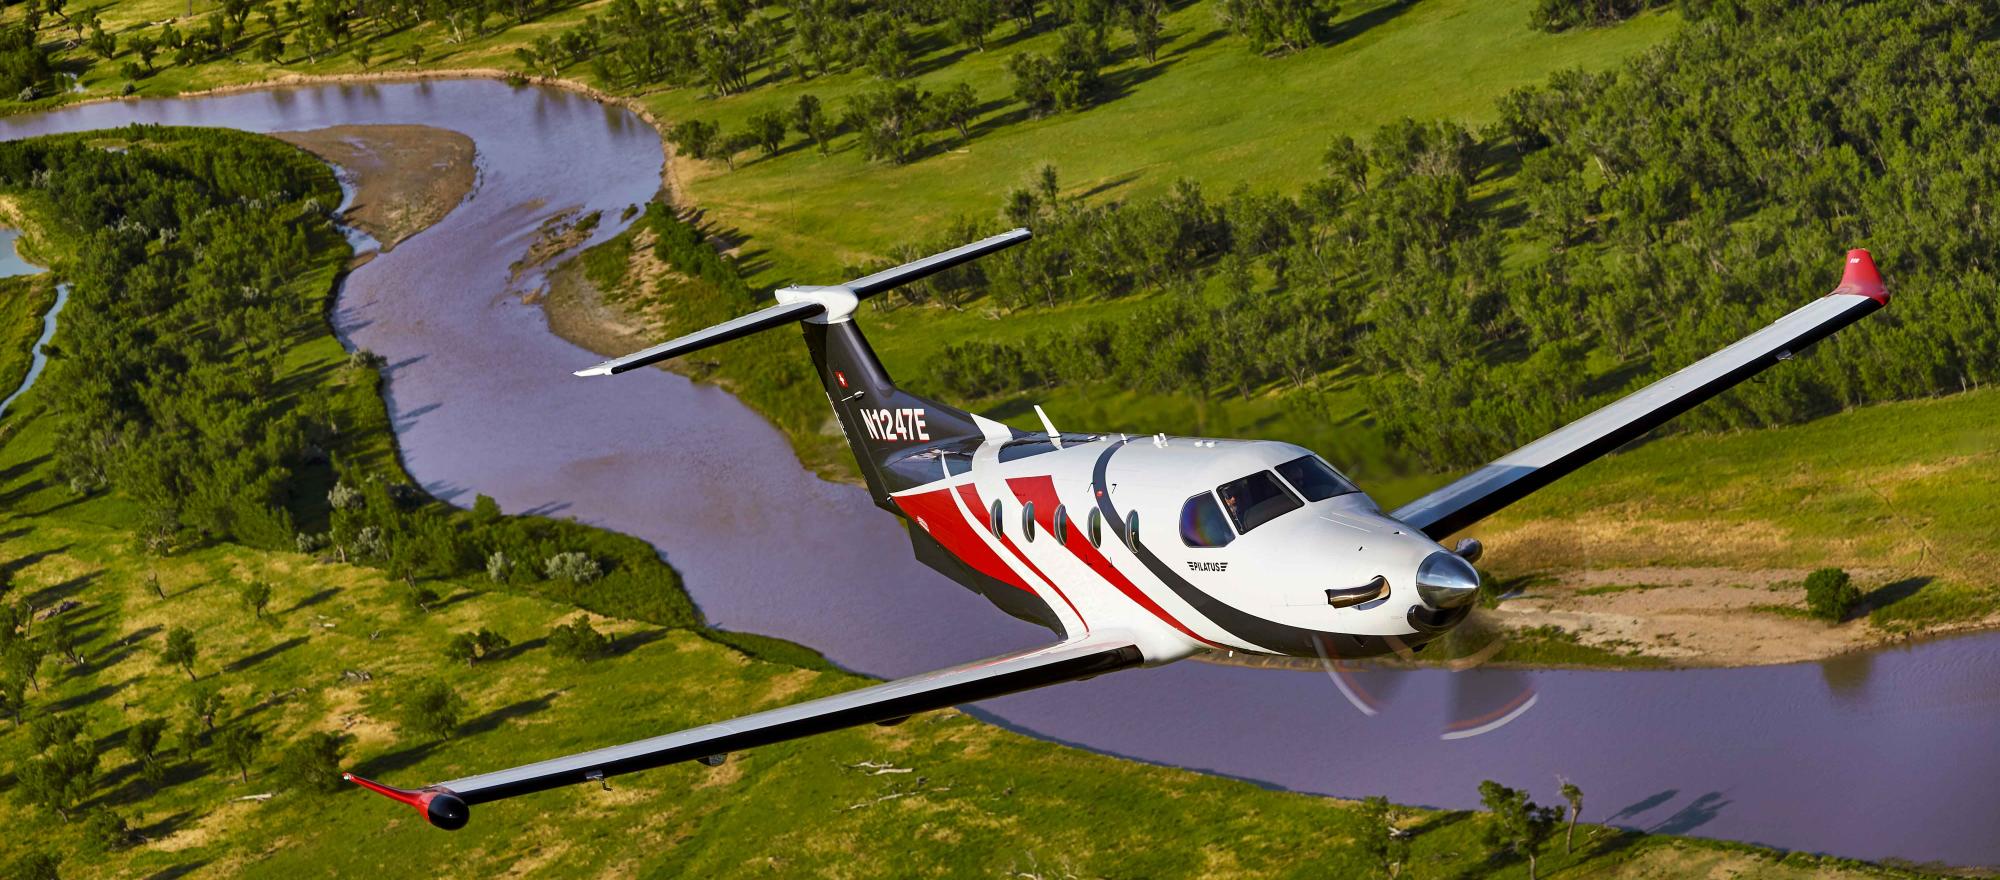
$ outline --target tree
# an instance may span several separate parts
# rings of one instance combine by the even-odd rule
[[[37,849],[19,857],[7,866],[5,876],[19,880],[62,880],[59,870],[61,861],[60,857],[53,852]]]
[[[104,59],[109,60],[117,54],[117,47],[118,41],[115,35],[104,30],[101,24],[92,24],[86,46],[95,54]]]
[[[1123,13],[1123,21],[1133,40],[1135,49],[1150,63],[1156,62],[1159,49],[1165,44],[1164,25],[1162,20],[1165,10],[1164,0],[1128,0]]]
[[[198,723],[201,728],[212,734],[216,731],[216,719],[227,704],[227,699],[213,684],[203,685],[198,684],[189,688],[184,701],[190,713],[190,720]]]
[[[819,98],[811,94],[804,94],[799,97],[793,108],[792,127],[813,141],[820,153],[825,154],[828,150],[828,143],[832,135],[832,124],[823,111]]]
[[[217,737],[217,744],[224,762],[238,769],[241,781],[247,783],[249,770],[262,746],[265,734],[246,720],[240,719],[224,728]]]
[[[490,629],[483,628],[475,632],[458,633],[447,642],[445,653],[448,659],[464,662],[471,665],[482,659],[489,659],[495,654],[511,645],[511,641]]]
[[[405,49],[404,58],[406,64],[415,65],[421,64],[425,54],[425,50],[422,44],[413,42]]]
[[[718,151],[732,172],[736,166],[736,156],[740,153],[758,145],[758,137],[756,133],[749,131],[739,131],[726,134],[721,137]]]
[[[569,581],[574,584],[584,584],[595,580],[603,574],[600,564],[588,554],[580,551],[572,551],[557,554],[545,560],[544,571],[549,579]]]
[[[908,85],[887,86],[855,96],[849,100],[845,117],[848,126],[858,133],[868,159],[887,160],[899,164],[909,161],[922,149],[926,122],[924,110],[928,94]]]
[[[552,652],[558,657],[577,660],[593,660],[607,655],[610,650],[610,640],[590,625],[588,621],[580,619],[570,624],[554,626],[548,637],[548,644]]]
[[[30,742],[39,754],[22,765],[18,771],[17,786],[29,801],[48,807],[66,822],[75,806],[86,799],[95,784],[99,758],[94,739],[85,735],[80,721],[68,716],[52,715],[30,725]]]
[[[992,0],[947,0],[944,4],[948,30],[954,40],[980,51],[985,50],[987,37],[999,23],[1000,11],[998,4]]]
[[[1859,593],[1847,572],[1838,568],[1823,568],[1810,573],[1805,581],[1806,601],[1809,612],[1813,617],[1836,623],[1845,619],[1859,600]]]
[[[164,662],[182,668],[193,682],[197,679],[192,666],[198,655],[198,647],[193,633],[184,627],[176,626],[168,630],[162,657]]]
[[[369,68],[375,56],[375,47],[371,40],[357,40],[349,52],[355,60],[364,70]],[[273,34],[272,41],[278,40],[277,36]]]
[[[1509,788],[1491,780],[1480,783],[1481,802],[1492,815],[1492,820],[1484,827],[1488,843],[1527,860],[1529,880],[1535,880],[1539,852],[1561,820],[1562,810],[1556,807],[1541,807],[1532,802],[1525,791]]]
[[[477,494],[472,510],[472,518],[474,522],[483,525],[488,525],[498,522],[503,516],[502,510],[495,499],[485,494]]]
[[[159,48],[159,44],[156,38],[143,34],[130,37],[127,41],[128,48],[139,57],[148,72],[153,71],[153,60]]]
[[[126,736],[126,748],[139,766],[139,774],[148,784],[157,790],[166,777],[162,749],[167,722],[164,718],[154,717],[141,720],[132,727]]]
[[[351,736],[334,730],[311,733],[287,746],[279,760],[279,776],[291,787],[308,792],[328,793],[341,790],[343,781],[340,765]]]
[[[251,582],[242,587],[241,598],[245,607],[253,612],[253,618],[261,620],[272,598],[273,590],[269,583],[260,580]]]
[[[1338,5],[1321,0],[1223,0],[1221,14],[1233,31],[1248,38],[1253,51],[1263,54],[1275,49],[1284,52],[1299,51],[1316,43],[1324,22],[1338,12]]]
[[[465,708],[465,702],[448,684],[440,680],[432,679],[419,684],[410,691],[403,704],[402,725],[414,733],[432,739],[447,739],[456,731]]]
[[[668,139],[676,150],[696,160],[710,159],[712,151],[717,145],[720,129],[716,123],[695,119],[690,119],[674,124],[668,131]]]
[[[1362,841],[1364,851],[1378,863],[1387,878],[1394,880],[1407,862],[1409,851],[1409,836],[1399,827],[1400,811],[1383,796],[1370,796],[1363,800],[1361,809],[1363,822]]]
[[[754,115],[747,121],[751,134],[767,156],[776,153],[781,147],[789,126],[784,113],[778,110],[772,110]]]
[[[1580,788],[1573,783],[1566,780],[1561,783],[1560,794],[1567,802],[1570,809],[1567,824],[1565,844],[1565,855],[1573,853],[1573,840],[1575,828],[1579,818],[1583,801],[1583,794]]]
[[[101,851],[120,849],[130,844],[133,839],[133,834],[124,817],[109,808],[100,807],[91,811],[85,822],[85,836],[91,845]]]
[[[962,138],[969,138],[969,124],[976,115],[978,106],[977,95],[969,84],[960,83],[937,94],[931,103],[936,127],[948,126],[955,129]]]

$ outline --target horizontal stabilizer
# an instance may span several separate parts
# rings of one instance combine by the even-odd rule
[[[820,315],[826,311],[824,305],[814,302],[792,302],[778,304],[628,355],[576,372],[577,376],[613,375],[655,363],[703,348],[740,338],[770,328]]]
[[[1032,233],[1024,227],[996,235],[906,264],[849,281],[842,286],[859,298],[864,298],[923,278],[1028,240]]]
[[[578,376],[598,376],[618,374],[789,323],[817,318],[821,324],[846,320],[859,300],[946,270],[1029,239],[1030,230],[1020,228],[835,286],[787,287],[776,292],[779,304],[574,373]]]

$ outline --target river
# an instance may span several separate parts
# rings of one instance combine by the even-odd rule
[[[509,511],[562,515],[647,538],[685,575],[690,592],[714,625],[795,639],[858,671],[888,678],[998,653],[1048,638],[912,561],[902,529],[854,487],[824,482],[804,470],[780,434],[729,394],[658,370],[584,381],[569,374],[600,359],[550,334],[537,307],[522,304],[507,274],[550,212],[572,207],[606,212],[594,241],[616,232],[619,213],[657,190],[663,158],[657,133],[631,114],[564,91],[474,79],[418,83],[297,87],[184,99],[99,103],[0,121],[0,138],[151,122],[277,131],[342,124],[421,123],[462,131],[477,142],[480,184],[468,201],[439,224],[362,266],[348,277],[331,317],[344,340],[388,359],[388,400],[410,472],[433,492],[464,506],[485,492]],[[1476,783],[1491,777],[1554,802],[1559,775],[1585,790],[1587,820],[1859,857],[2000,866],[2000,658],[2000,635],[1981,635],[1806,664],[1731,670],[1360,672],[1338,682],[1328,674],[1179,663],[990,701],[973,710],[1000,724],[1092,750],[1233,776],[1287,789],[1458,808],[1476,807]],[[1146,431],[1138,424],[1085,427]]]

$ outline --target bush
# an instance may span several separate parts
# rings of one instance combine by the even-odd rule
[[[110,809],[101,808],[91,812],[83,825],[87,842],[101,851],[120,849],[132,843],[133,835],[125,818]]]
[[[586,553],[572,551],[558,554],[545,560],[545,572],[547,577],[554,580],[563,580],[576,584],[584,584],[595,580],[602,575],[602,569],[598,562]]]
[[[587,620],[579,620],[571,624],[554,626],[548,637],[548,643],[551,650],[558,657],[577,660],[593,660],[607,655],[610,650],[610,639],[592,627]]]
[[[322,731],[309,734],[288,746],[280,757],[279,775],[289,787],[310,792],[328,793],[340,790],[342,786],[340,763],[351,737],[343,733],[332,731]]]
[[[446,739],[455,732],[465,709],[464,700],[445,682],[433,679],[420,684],[409,693],[403,705],[401,724],[411,732],[430,739]]]
[[[1859,591],[1852,583],[1850,576],[1844,570],[1836,568],[1824,568],[1810,573],[1805,582],[1807,609],[1813,617],[1837,623],[1845,619],[1859,600]]]

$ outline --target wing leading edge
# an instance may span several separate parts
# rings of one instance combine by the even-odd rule
[[[853,726],[899,720],[915,714],[1138,666],[1145,658],[1129,637],[1110,633],[1095,633],[1090,636],[901,679],[670,734],[408,790],[387,786],[349,774],[347,780],[415,808],[433,825],[451,830],[463,827],[470,817],[468,806],[760,746]]]
[[[1722,350],[1524,446],[1466,476],[1395,511],[1392,516],[1440,540],[1505,507],[1785,359],[1888,304],[1888,294],[1868,250],[1849,250],[1841,284],[1834,291]]]

